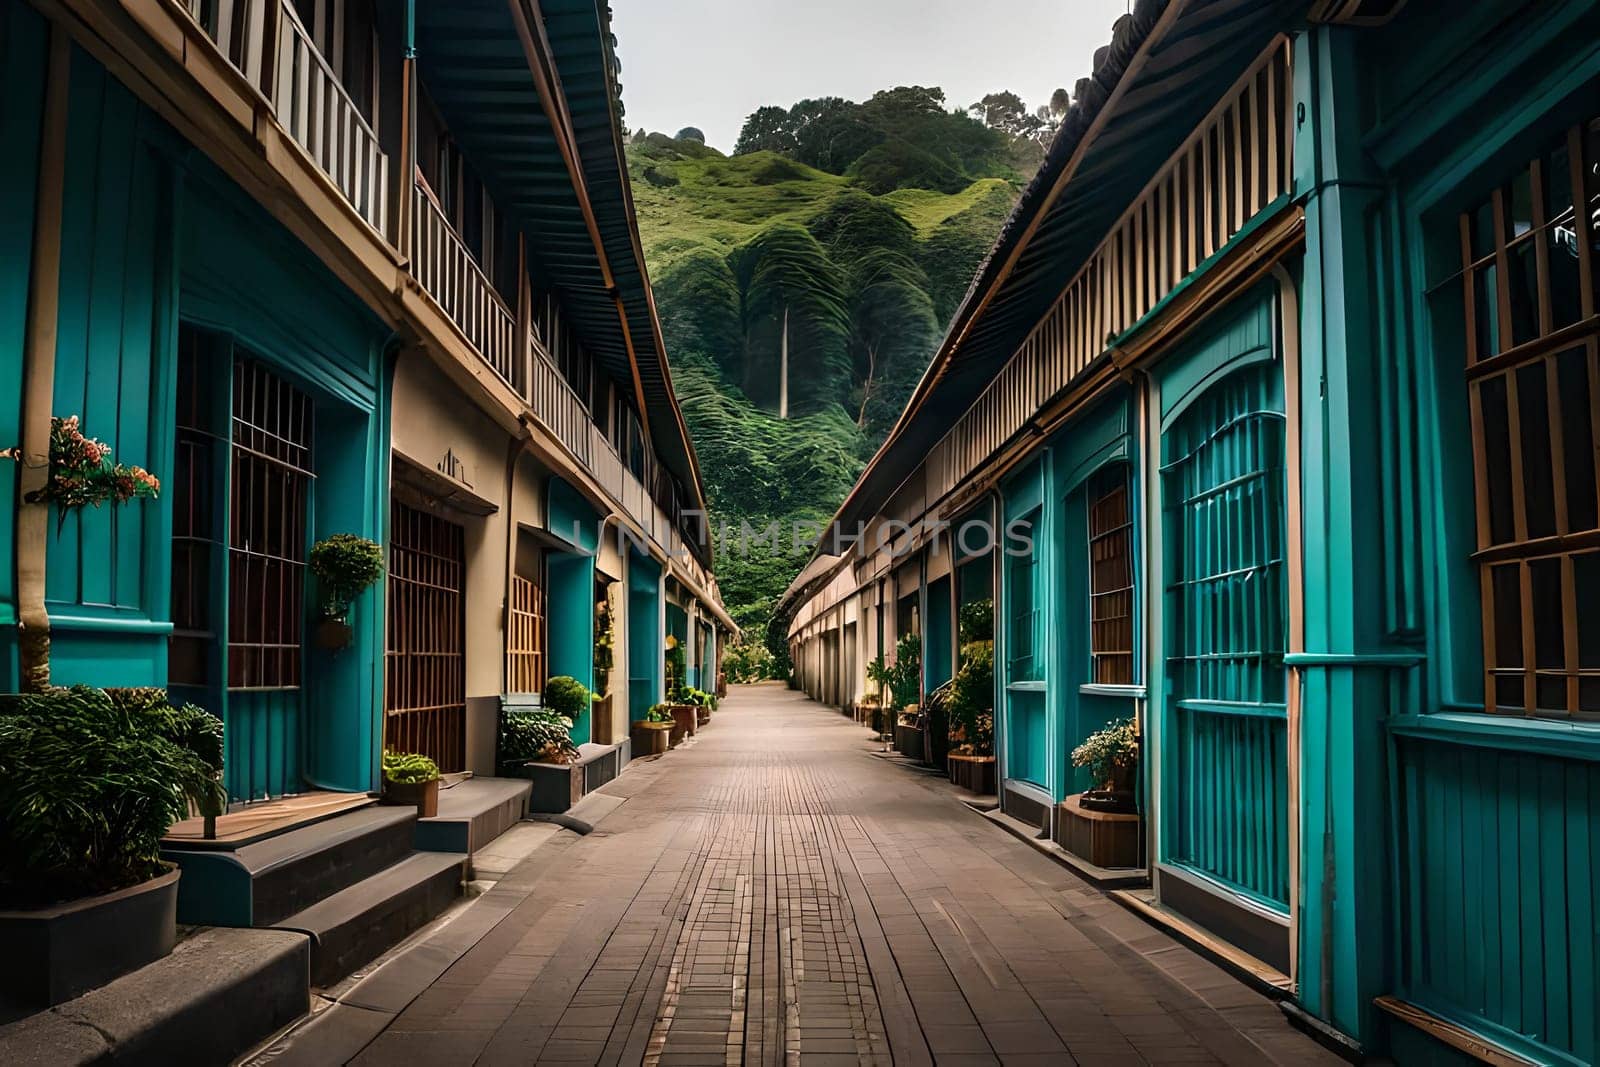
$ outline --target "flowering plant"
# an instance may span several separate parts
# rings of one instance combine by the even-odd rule
[[[158,497],[160,482],[141,467],[113,463],[109,446],[82,433],[77,415],[64,418],[52,417],[49,443],[49,471],[46,487],[27,493],[25,500],[30,503],[52,502],[58,507],[58,532],[68,513],[88,505],[98,507],[106,501],[119,505],[133,499]],[[15,459],[20,457],[20,449],[12,448],[0,454]]]
[[[1131,717],[1111,721],[1102,729],[1092,734],[1073,750],[1071,758],[1074,766],[1088,768],[1097,785],[1107,789],[1112,787],[1117,771],[1132,767],[1138,760],[1138,739],[1135,720]]]

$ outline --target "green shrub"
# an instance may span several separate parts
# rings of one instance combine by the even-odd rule
[[[675,720],[668,704],[664,703],[659,703],[649,708],[643,721],[657,723],[673,723]]]
[[[549,708],[508,711],[503,718],[500,741],[500,760],[508,765],[532,762],[571,763],[578,757],[578,751],[570,736],[573,720]],[[549,687],[547,682],[547,700]]]
[[[80,686],[0,699],[0,856],[0,906],[39,906],[134,885],[160,873],[159,841],[172,824],[188,816],[191,804],[203,814],[221,814],[227,803],[221,781],[222,723],[193,705],[172,706],[161,689],[102,690]]]
[[[984,641],[992,641],[994,632],[993,609],[993,601],[987,598],[963,605],[959,612],[959,636],[962,645]]]
[[[416,753],[402,753],[386,749],[382,758],[382,769],[384,780],[397,784],[418,784],[439,779],[441,775],[436,763],[429,757]]]
[[[308,566],[321,582],[325,595],[325,612],[333,616],[342,615],[357,596],[383,575],[384,559],[382,548],[373,541],[351,534],[335,534],[318,542],[312,547],[308,559]]]
[[[889,686],[892,697],[891,707],[896,710],[918,702],[921,696],[921,637],[915,633],[909,633],[902,636],[897,643],[895,664],[887,668]]]
[[[546,683],[542,698],[545,708],[566,719],[575,722],[588,707],[593,696],[590,690],[577,680],[569,676],[562,675],[550,678]]]
[[[950,736],[957,750],[965,754],[983,756],[993,755],[993,716],[994,696],[993,641],[976,641],[963,646],[961,650],[961,665],[952,680],[948,707],[950,718]]]
[[[686,655],[685,650],[674,635],[668,635],[664,656],[665,660],[665,670],[666,692],[669,701],[677,701],[682,690],[686,671]]]
[[[596,687],[595,695],[602,697],[607,693],[614,664],[614,647],[615,639],[613,613],[611,603],[611,587],[608,582],[603,594],[596,602],[596,639],[593,668]]]

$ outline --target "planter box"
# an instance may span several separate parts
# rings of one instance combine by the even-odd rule
[[[636,758],[667,753],[670,743],[670,735],[673,729],[673,724],[653,723],[641,720],[632,723],[631,735],[632,745],[632,756]]]
[[[437,817],[438,797],[441,780],[436,778],[429,782],[415,783],[398,783],[385,780],[380,804],[392,806],[416,806],[419,818]]]
[[[995,757],[949,754],[946,759],[950,780],[956,785],[978,795],[992,795],[996,793],[996,770]]]
[[[539,762],[529,762],[515,769],[515,775],[529,780],[532,784],[529,800],[529,810],[536,812],[564,812],[579,802],[586,795],[586,779],[582,763],[563,764]]]
[[[711,709],[707,706],[696,706],[697,729],[708,725],[711,719]]]
[[[697,716],[695,707],[691,705],[670,705],[668,709],[674,718],[671,740],[671,744],[675,746],[682,741],[685,737],[694,736],[697,729]]]
[[[923,732],[916,726],[905,726],[897,723],[894,730],[894,746],[896,750],[910,759],[920,762],[925,759],[923,739]]]
[[[590,723],[590,739],[594,743],[607,745],[615,743],[621,739],[614,736],[616,730],[612,712],[612,697],[609,694],[595,698],[591,704]]]
[[[0,971],[0,996],[23,1005],[44,1008],[64,1002],[168,955],[176,942],[176,911],[179,870],[175,869],[143,883],[117,891],[36,910],[0,911],[0,943],[6,946],[6,964]]]
[[[1138,868],[1140,861],[1140,847],[1141,817],[1136,814],[1115,813],[1086,809],[1079,805],[1080,793],[1066,798],[1059,806],[1055,832],[1056,842],[1064,849],[1098,867],[1107,868]]]

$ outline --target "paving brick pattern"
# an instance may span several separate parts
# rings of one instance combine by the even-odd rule
[[[560,849],[540,849],[519,870],[529,894],[405,1008],[353,1061],[358,1063],[525,1064],[536,1062],[729,1065],[1279,1063],[1339,1062],[1289,1026],[1274,1005],[959,804],[948,784],[909,773],[872,756],[863,728],[778,686],[738,690],[695,741],[655,762],[637,764],[605,790],[628,798],[595,832]]]

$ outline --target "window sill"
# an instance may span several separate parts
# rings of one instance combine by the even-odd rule
[[[1083,695],[1126,698],[1131,699],[1143,699],[1146,695],[1146,687],[1142,685],[1128,684],[1115,684],[1087,683],[1078,686],[1078,692]]]
[[[1046,689],[1046,681],[1023,681],[1011,682],[1006,685],[1007,692],[1036,692],[1043,693]]]
[[[53,606],[48,609],[51,629],[67,631],[97,632],[133,634],[167,635],[173,632],[174,626],[173,622],[153,620],[139,613],[121,609],[107,608],[104,613],[97,613],[90,609],[86,612],[81,608],[65,611]]]
[[[1443,711],[1393,718],[1388,725],[1390,732],[1402,736],[1444,743],[1464,744],[1581,760],[1600,761],[1600,723],[1518,719],[1509,719],[1484,713]]]

